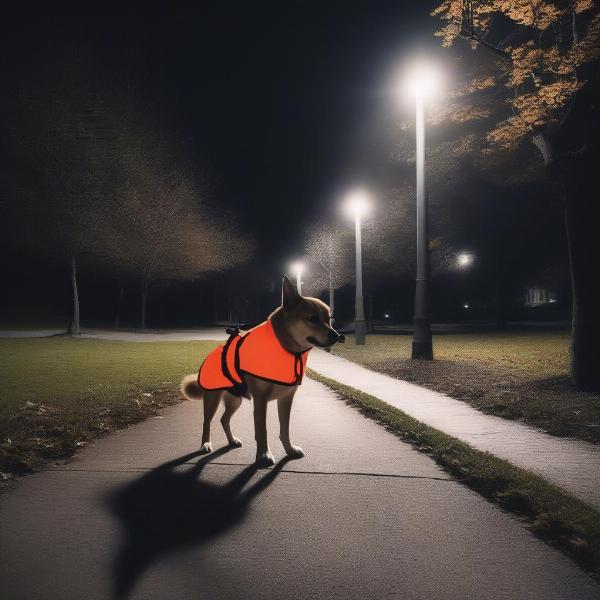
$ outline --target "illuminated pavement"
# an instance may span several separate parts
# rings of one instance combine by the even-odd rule
[[[511,517],[451,478],[432,461],[350,407],[319,383],[306,379],[298,393],[292,413],[292,439],[306,450],[306,458],[279,464],[269,471],[256,472],[250,465],[254,454],[251,402],[245,402],[233,421],[234,432],[246,442],[243,448],[212,455],[213,460],[202,466],[198,455],[201,402],[187,402],[166,409],[158,416],[98,441],[65,466],[24,478],[14,490],[0,495],[0,597],[12,600],[107,600],[117,595],[140,600],[386,598],[434,600],[593,599],[600,597],[600,587],[565,556],[541,542]],[[277,461],[282,457],[275,406],[269,406],[269,436]],[[216,450],[226,443],[216,418],[213,441]],[[175,460],[174,464],[157,469],[159,465]]]
[[[320,350],[311,351],[308,366],[319,373],[374,396],[400,409],[418,420],[464,441],[478,449],[490,452],[519,466],[536,472],[549,481],[563,488],[573,495],[600,509],[600,447],[583,441],[553,436],[518,422],[480,413],[468,404],[422,387],[375,372],[345,359]]]
[[[600,447],[583,441],[552,436],[521,423],[478,412],[468,404],[419,386],[378,373],[334,355],[315,349],[310,355],[308,366],[318,372],[377,397],[425,423],[465,441],[478,449],[488,451],[517,465],[532,470],[591,505],[600,509]],[[94,329],[84,329],[82,337],[92,339],[106,339],[141,342],[168,341],[222,340],[228,338],[223,327],[186,330],[171,330],[136,332]],[[0,337],[44,337],[54,332],[45,331],[0,331]]]

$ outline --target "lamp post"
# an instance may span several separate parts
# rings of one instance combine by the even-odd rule
[[[428,267],[428,248],[427,215],[425,177],[425,101],[427,97],[433,90],[435,80],[430,69],[422,66],[415,71],[410,83],[410,88],[415,99],[416,113],[416,181],[417,211],[417,270],[415,298],[414,329],[411,358],[416,359],[433,360],[431,321],[429,312]]]
[[[362,191],[355,191],[349,197],[347,201],[347,209],[354,218],[355,226],[356,286],[355,284],[355,343],[358,345],[365,345],[366,326],[364,315],[363,280],[362,279],[362,259],[361,236],[361,218],[368,209],[368,199],[366,193]]]
[[[304,263],[297,261],[291,264],[291,271],[295,274],[296,280],[296,285],[298,294],[302,295],[302,285],[301,276],[304,269]]]

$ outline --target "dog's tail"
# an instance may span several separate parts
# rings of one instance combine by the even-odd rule
[[[180,387],[182,394],[189,400],[197,400],[203,398],[204,390],[198,383],[196,374],[191,374],[186,376],[185,376],[181,382]]]

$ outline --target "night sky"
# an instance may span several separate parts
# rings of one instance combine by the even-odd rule
[[[429,16],[426,2],[408,8],[402,2],[315,2],[204,3],[193,11],[185,10],[40,17],[38,24],[27,22],[26,31],[15,35],[17,47],[29,43],[41,50],[74,43],[85,50],[117,85],[133,85],[141,101],[157,114],[162,126],[177,130],[179,139],[215,183],[217,199],[240,212],[249,231],[259,240],[261,253],[286,260],[291,252],[301,249],[301,225],[339,199],[339,193],[370,175],[360,165],[366,154],[364,129],[372,114],[389,102],[380,92],[403,51],[415,47],[417,37],[435,47],[440,44],[431,37],[437,23]],[[37,59],[30,45],[30,61]]]
[[[27,81],[27,73],[59,64],[65,50],[76,50],[91,58],[94,73],[108,86],[130,89],[142,108],[155,116],[156,127],[167,129],[211,183],[211,201],[232,209],[258,244],[254,267],[279,274],[290,259],[302,253],[304,226],[338,208],[343,193],[357,184],[377,184],[378,166],[387,160],[390,140],[378,139],[379,116],[397,110],[388,92],[390,78],[406,54],[420,49],[442,54],[439,39],[432,37],[439,23],[428,14],[437,2],[406,3],[380,0],[376,2],[315,2],[201,3],[195,9],[129,10],[59,14],[54,12],[27,14],[3,24],[2,57],[3,76]],[[37,261],[7,252],[4,256],[5,267],[19,273],[21,262],[29,267]]]

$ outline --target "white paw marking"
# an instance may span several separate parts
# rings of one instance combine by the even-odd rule
[[[257,467],[264,468],[272,466],[276,463],[275,462],[273,454],[269,451],[265,452],[257,453],[256,460]]]
[[[243,442],[238,438],[234,437],[233,438],[229,443],[230,448],[231,447],[238,448],[243,446]]]
[[[302,448],[298,446],[291,446],[290,448],[286,450],[287,455],[292,458],[300,458],[304,457],[304,453]]]
[[[212,452],[212,446],[211,442],[204,442],[206,443],[202,444],[200,451],[200,454],[206,454]]]

